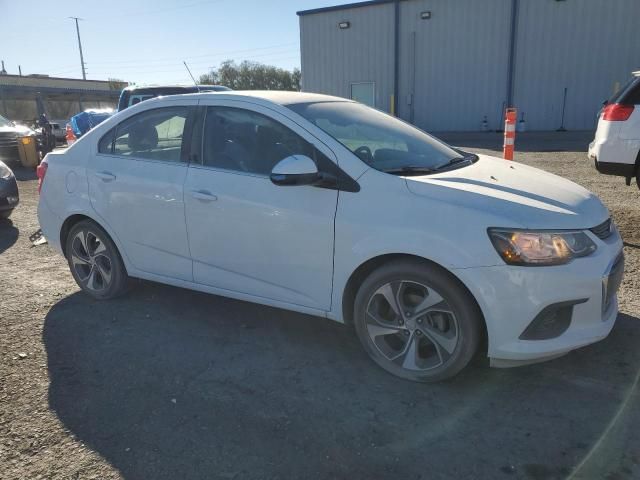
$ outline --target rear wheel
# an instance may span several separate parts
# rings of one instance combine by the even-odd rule
[[[115,245],[106,232],[92,221],[81,221],[72,227],[66,239],[66,253],[71,272],[75,280],[83,291],[96,299],[105,300],[117,297],[126,291],[128,277],[120,255]]]
[[[468,364],[477,350],[480,338],[482,317],[476,302],[454,277],[439,267],[426,263],[411,261],[397,261],[389,264],[373,272],[363,283],[356,297],[354,312],[355,327],[360,340],[370,357],[382,368],[395,375],[408,380],[424,382],[434,382],[454,376]]]

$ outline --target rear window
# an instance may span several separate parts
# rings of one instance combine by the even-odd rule
[[[619,103],[623,104],[636,105],[640,104],[640,77],[635,77],[635,76],[609,99],[607,103]]]

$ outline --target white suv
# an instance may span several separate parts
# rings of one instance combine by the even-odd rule
[[[616,293],[623,274],[622,241],[602,203],[593,194],[566,179],[517,163],[459,151],[393,117],[352,101],[328,96],[288,92],[229,92],[171,96],[149,100],[120,112],[85,135],[65,152],[49,153],[39,175],[44,178],[38,213],[41,226],[50,244],[67,258],[72,275],[82,289],[96,299],[109,299],[124,292],[130,276],[316,315],[353,325],[368,355],[383,368],[408,380],[433,381],[454,375],[470,361],[486,335],[492,365],[510,366],[552,358],[607,337],[617,317]]]
[[[626,180],[627,185],[630,185],[632,178],[636,178],[637,185],[640,189],[640,122],[640,71],[633,73],[633,77],[623,88],[607,101],[599,116],[598,125],[594,141],[590,144],[588,154],[590,159],[594,160],[596,169],[603,174],[623,176]]]

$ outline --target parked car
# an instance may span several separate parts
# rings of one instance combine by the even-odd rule
[[[121,111],[142,101],[161,96],[184,94],[215,91],[216,92],[231,91],[228,87],[217,85],[189,85],[185,86],[175,85],[173,86],[130,86],[123,89],[120,96],[118,104],[118,111]]]
[[[512,366],[553,358],[606,337],[614,326],[618,309],[616,295],[623,273],[622,240],[602,202],[589,191],[563,178],[517,163],[461,151],[391,116],[349,100],[314,94],[286,92],[232,92],[165,97],[146,101],[105,121],[65,151],[48,154],[38,213],[41,226],[50,244],[67,258],[74,279],[87,294],[97,299],[110,299],[123,293],[130,276],[325,317],[354,326],[367,354],[384,369],[407,380],[432,381],[450,377],[466,366],[478,349],[484,334],[488,336],[488,354],[494,366]]]
[[[15,162],[19,161],[18,143],[18,138],[25,136],[33,136],[39,138],[35,131],[26,126],[18,124],[5,118],[0,115],[0,161],[4,160],[8,162]]]
[[[590,144],[588,154],[589,158],[594,161],[596,169],[602,174],[624,176],[628,186],[635,176],[637,185],[640,189],[640,70],[633,73],[631,80],[624,87],[605,103],[604,107],[599,114],[599,119],[594,141]]]
[[[67,125],[62,121],[60,122],[50,122],[52,127],[52,132],[56,139],[56,142],[63,143],[66,139],[66,132],[64,127],[63,129],[63,125]]]
[[[19,192],[15,176],[9,167],[0,160],[0,219],[5,219],[9,218],[14,209],[19,204]]]

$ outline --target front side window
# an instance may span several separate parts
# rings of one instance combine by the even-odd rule
[[[150,110],[133,116],[118,125],[115,132],[115,140],[112,147],[113,154],[123,156],[162,161],[177,162],[181,161],[181,155],[186,122],[190,111],[190,107],[167,107]],[[100,142],[99,151],[107,147]]]
[[[208,107],[203,138],[203,165],[228,170],[264,175],[269,175],[276,163],[289,156],[299,154],[314,158],[313,147],[307,142],[288,128],[267,116],[244,109],[228,107]]]
[[[412,126],[379,111],[354,102],[335,102],[292,104],[288,107],[324,131],[346,147],[362,160],[373,168],[391,173],[409,173],[413,171],[418,174],[438,170],[468,158],[464,153],[455,150],[439,140]]]

